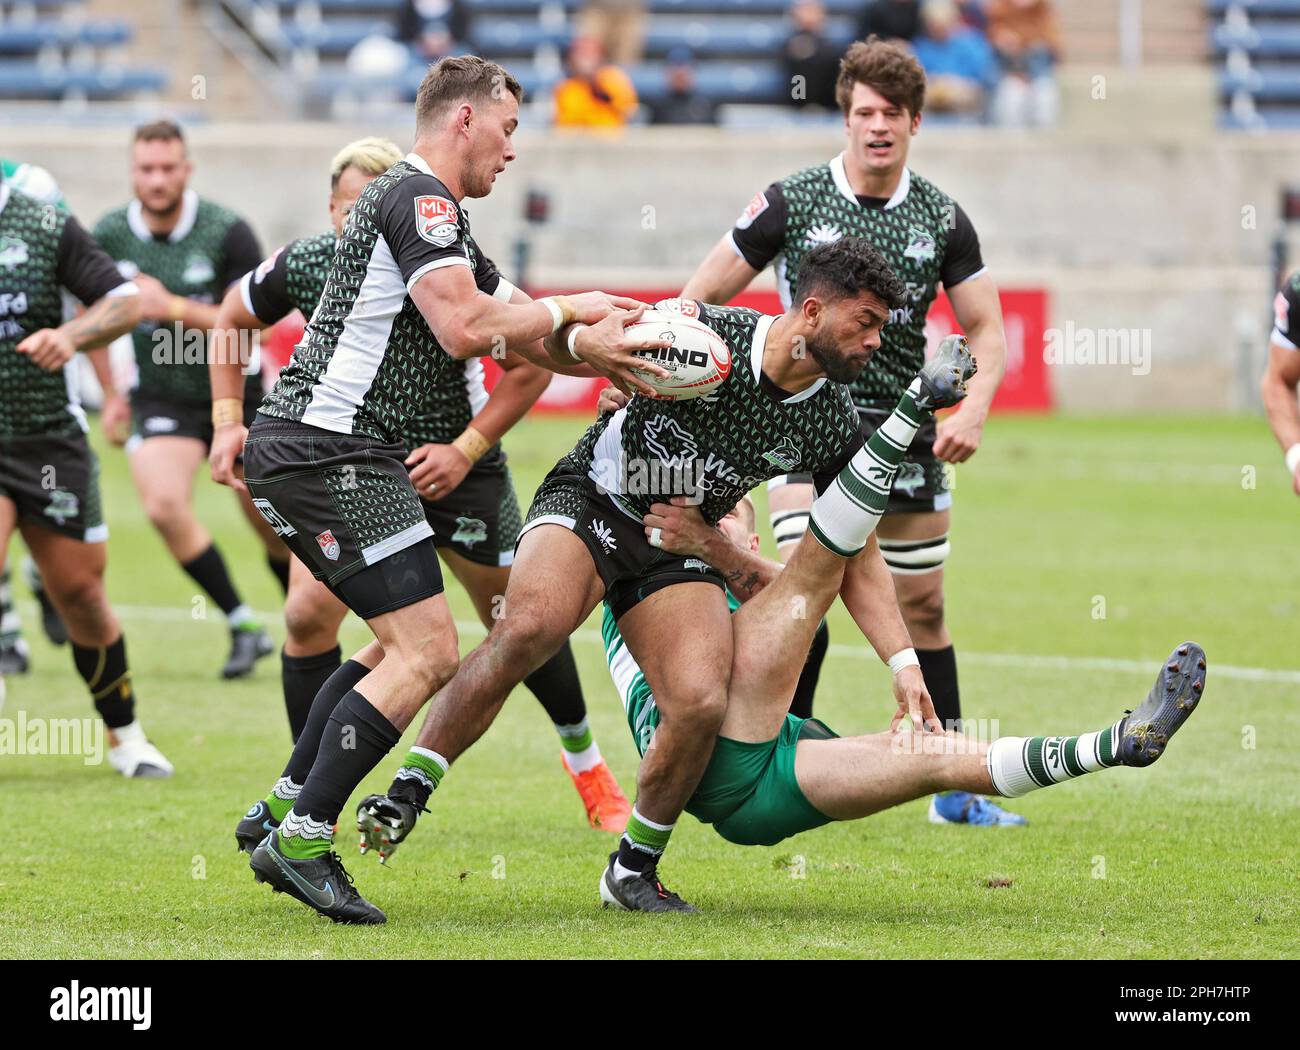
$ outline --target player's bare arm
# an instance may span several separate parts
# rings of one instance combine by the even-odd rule
[[[760,272],[749,265],[737,251],[729,231],[714,246],[682,289],[681,294],[682,299],[695,299],[706,303],[725,304],[745,289]]]
[[[252,334],[261,331],[263,324],[244,304],[239,285],[229,287],[219,307],[209,335],[209,372],[212,395],[214,431],[209,460],[212,480],[244,492],[246,487],[234,470],[235,462],[242,452],[248,429],[243,425],[243,407],[246,376],[240,348]]]
[[[972,352],[980,362],[980,371],[970,382],[970,392],[965,402],[951,415],[938,423],[934,452],[938,458],[955,463],[963,462],[977,451],[994,396],[1005,372],[1006,342],[1001,308],[996,286],[986,273],[956,284],[947,292],[958,324],[965,333]]]
[[[129,402],[125,395],[117,389],[110,363],[107,346],[97,346],[86,351],[86,355],[91,364],[101,388],[102,395],[100,413],[102,427],[107,438],[112,444],[119,447],[124,444],[129,432],[130,411]]]
[[[551,373],[515,355],[508,353],[498,361],[504,372],[482,409],[459,436],[450,444],[425,444],[413,450],[404,462],[411,468],[411,481],[421,495],[431,501],[441,500],[456,489],[476,462],[500,440],[533,407],[549,382]]]
[[[63,367],[78,352],[100,346],[132,330],[139,322],[141,316],[138,294],[118,294],[102,297],[79,316],[56,328],[44,328],[33,333],[16,346],[17,352],[28,355],[34,364],[48,371],[55,371]]]
[[[1297,399],[1297,386],[1300,382],[1300,352],[1281,345],[1274,340],[1270,342],[1268,364],[1261,383],[1261,393],[1269,424],[1286,457],[1286,463],[1291,474],[1294,492],[1300,496],[1300,403]]]
[[[697,557],[711,565],[722,573],[728,588],[742,603],[755,596],[779,574],[781,566],[753,551],[737,545],[724,535],[719,528],[707,525],[697,506],[690,505],[687,497],[677,496],[668,503],[655,503],[643,520],[649,543],[672,553]]]

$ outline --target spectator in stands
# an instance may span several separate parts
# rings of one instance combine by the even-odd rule
[[[693,56],[689,49],[678,46],[667,55],[667,94],[651,104],[651,123],[656,124],[678,125],[697,124],[716,124],[718,120],[717,105],[698,91],[696,85],[696,69]]]
[[[789,10],[795,31],[786,43],[784,50],[784,63],[791,86],[791,101],[796,107],[815,106],[831,110],[837,107],[835,93],[842,48],[828,40],[825,34],[826,24],[826,11],[821,0],[797,0]]]
[[[423,63],[433,63],[457,51],[460,45],[469,39],[469,14],[461,0],[405,0],[399,11],[396,29],[397,38],[409,46],[415,56]]]
[[[600,42],[604,52],[614,64],[627,68],[640,63],[643,59],[646,18],[646,0],[587,0],[577,20],[581,35],[596,37]]]
[[[1046,126],[1055,122],[1058,105],[1058,93],[1053,69],[1061,54],[1060,31],[1051,0],[989,0],[984,10],[988,21],[988,36],[998,58],[1002,74],[994,99],[993,112],[996,123],[1012,126]]]
[[[963,115],[981,115],[985,112],[988,93],[997,82],[997,64],[992,50],[983,35],[963,24],[959,10],[953,0],[924,0],[922,7],[922,31],[913,43],[914,50],[926,73],[926,105],[931,111]]]
[[[579,34],[572,42],[568,57],[569,76],[556,87],[554,97],[556,126],[563,127],[608,128],[624,126],[636,111],[638,104],[636,92],[627,74],[615,65],[605,62],[603,47],[598,38]]]
[[[870,0],[859,19],[856,38],[864,40],[873,34],[887,40],[902,40],[911,42],[920,32],[920,5],[918,0]]]

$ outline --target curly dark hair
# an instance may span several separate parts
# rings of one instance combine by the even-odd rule
[[[819,245],[806,254],[799,265],[797,277],[798,299],[800,303],[812,296],[851,297],[866,291],[874,294],[893,310],[905,304],[905,286],[878,249],[867,239],[860,237],[843,237],[833,242]]]
[[[842,58],[836,86],[836,100],[845,116],[849,116],[849,107],[854,85],[862,82],[895,105],[906,109],[914,117],[923,110],[926,83],[924,71],[912,52],[903,44],[883,40],[873,34],[865,40],[853,43]]]

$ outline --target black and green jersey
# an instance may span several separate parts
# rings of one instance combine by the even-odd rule
[[[174,229],[167,235],[155,236],[146,224],[138,198],[106,214],[95,227],[94,235],[128,279],[141,273],[154,277],[174,294],[209,304],[218,303],[229,286],[261,260],[262,252],[249,225],[231,211],[188,190],[183,195],[180,216]],[[172,323],[146,320],[133,333],[139,395],[182,404],[207,404],[211,399],[205,332],[184,330],[180,341],[155,336],[159,329],[172,330]],[[248,379],[260,391],[260,377],[255,372]]]
[[[877,247],[906,286],[907,304],[892,311],[882,335],[882,344],[851,388],[856,407],[891,410],[925,361],[925,318],[941,284],[947,289],[984,271],[977,234],[967,216],[954,200],[925,179],[904,168],[898,188],[890,199],[858,196],[849,185],[842,154],[827,164],[809,168],[774,183],[751,200],[731,233],[735,249],[748,264],[759,271],[773,262],[783,305],[788,306],[796,289],[799,265],[807,251],[845,236],[861,236]]]
[[[823,378],[793,396],[775,386],[762,371],[763,350],[774,318],[749,309],[703,305],[692,300],[670,300],[655,309],[675,309],[697,318],[723,338],[732,353],[730,374],[713,394],[691,400],[669,402],[636,396],[621,410],[599,419],[565,459],[576,472],[588,477],[630,515],[640,520],[654,504],[680,494],[698,500],[704,520],[714,525],[742,496],[764,481],[792,472],[812,472],[819,491],[828,484],[862,444],[860,427],[846,387]]]
[[[0,179],[14,189],[45,204],[67,210],[67,205],[60,188],[51,173],[43,168],[29,163],[0,158]]]
[[[366,435],[386,442],[452,441],[486,398],[480,361],[462,365],[444,351],[408,293],[418,280],[433,269],[454,264],[471,267],[479,290],[506,298],[510,287],[473,245],[466,213],[418,155],[412,154],[370,182],[355,204],[333,256],[320,301],[277,384],[262,404],[261,412],[340,433]],[[409,430],[416,416],[433,418],[416,432]]]
[[[94,242],[69,211],[57,209],[0,184],[0,439],[66,433],[85,428],[85,420],[65,370],[50,372],[38,367],[15,349],[27,336],[39,330],[63,324],[62,287],[87,306],[109,294],[135,293],[134,287],[124,280],[108,255]]]
[[[312,318],[321,299],[338,240],[332,232],[298,240],[284,246],[241,280],[241,291],[245,307],[264,324],[274,324],[296,308],[307,318]],[[481,359],[473,358],[467,361],[449,360],[423,406],[408,421],[400,440],[409,450],[428,443],[446,444],[454,440],[483,408],[488,398]],[[513,286],[501,278],[491,260],[481,252],[471,237],[465,239],[465,250],[472,263],[478,289],[508,301]],[[499,445],[479,460],[487,466],[500,458]]]
[[[1300,271],[1296,271],[1288,277],[1274,299],[1274,321],[1271,339],[1279,345],[1294,350],[1300,350]]]

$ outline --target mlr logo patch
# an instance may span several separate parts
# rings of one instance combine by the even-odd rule
[[[454,202],[439,196],[426,195],[413,198],[416,213],[417,233],[421,238],[438,247],[447,247],[455,241],[458,233],[458,211]]]
[[[324,555],[328,560],[337,561],[340,555],[340,544],[333,535],[331,530],[327,530],[317,535],[316,539]]]

